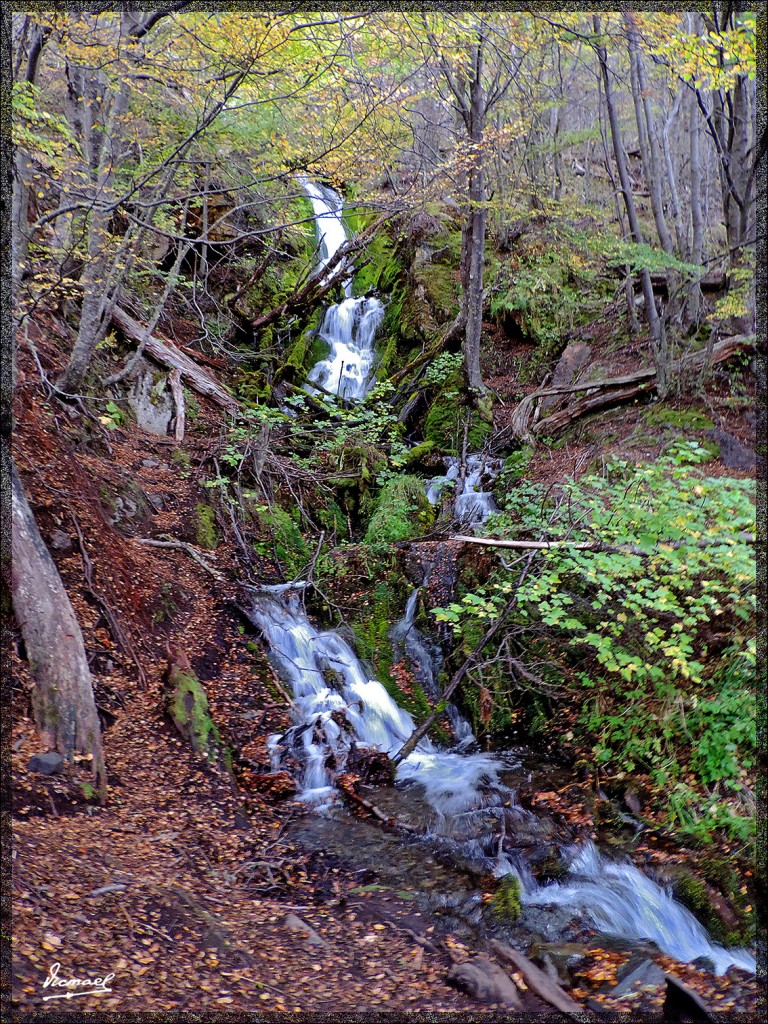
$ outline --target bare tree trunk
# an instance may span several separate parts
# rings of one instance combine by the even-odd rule
[[[630,55],[632,90],[645,178],[649,193],[652,210],[660,242],[665,252],[674,253],[674,246],[664,217],[661,187],[661,175],[660,158],[654,114],[652,110],[641,50],[639,45],[637,29],[631,13],[624,13],[624,20]]]
[[[704,212],[702,202],[702,167],[699,140],[699,112],[695,94],[691,91],[689,95],[689,135],[691,244],[688,258],[691,263],[699,265],[703,261],[704,249]],[[701,299],[701,292],[699,280],[692,280],[688,292],[688,320],[696,324],[700,319]]]
[[[635,243],[642,244],[644,240],[635,209],[625,152],[622,144],[618,116],[614,102],[606,48],[598,43],[595,47],[601,69],[606,103],[608,113],[615,158],[632,238]],[[667,369],[668,358],[665,333],[656,309],[650,273],[647,269],[642,269],[641,276],[646,318],[650,329],[654,362],[656,368],[657,392],[660,398],[664,398],[668,392]],[[599,37],[601,33],[600,15],[593,15],[593,26],[595,35]]]
[[[683,256],[688,252],[688,238],[685,224],[683,219],[677,183],[677,174],[670,145],[670,131],[673,125],[678,118],[683,98],[687,91],[685,87],[681,85],[677,93],[671,110],[665,121],[662,131],[663,150],[669,185],[671,210],[675,229],[678,253]]]
[[[12,529],[13,559],[11,576],[13,609],[23,635],[34,684],[31,695],[34,718],[44,741],[71,762],[76,750],[91,756],[93,774],[102,801],[106,799],[106,777],[99,720],[94,698],[89,667],[80,628],[56,567],[39,532],[21,481],[4,445],[3,456],[4,469],[10,472],[12,487]]]
[[[483,145],[486,109],[482,80],[483,40],[479,39],[472,50],[472,77],[470,82],[469,135],[473,149],[468,177],[469,220],[466,238],[469,247],[466,260],[467,280],[465,293],[466,331],[464,345],[465,367],[468,387],[475,401],[485,393],[480,366],[480,348],[482,328],[483,298],[483,279],[486,225],[486,198]]]

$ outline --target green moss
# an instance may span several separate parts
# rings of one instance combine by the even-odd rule
[[[297,523],[289,512],[275,504],[271,506],[260,505],[250,508],[262,531],[270,538],[269,542],[262,542],[257,546],[260,554],[268,558],[276,556],[288,577],[295,576],[309,561],[311,553],[304,537]]]
[[[459,453],[462,442],[465,411],[456,401],[446,400],[445,395],[436,397],[428,410],[423,429],[425,441],[430,444],[437,451],[455,455]]]
[[[196,751],[207,756],[211,761],[220,754],[220,735],[210,716],[207,695],[196,675],[190,671],[184,671],[174,668],[169,676],[169,686],[166,696],[166,709],[180,733],[190,742]]]
[[[215,513],[212,507],[202,503],[195,505],[195,535],[198,546],[208,549],[214,549],[218,546],[219,540],[219,536],[215,526]]]
[[[434,523],[435,511],[426,497],[423,481],[418,476],[402,475],[389,480],[382,489],[375,503],[375,508],[365,536],[365,544],[390,543],[415,537],[428,531]]]
[[[533,456],[533,449],[530,447],[525,447],[513,453],[504,461],[500,475],[500,478],[506,486],[518,481],[524,477],[527,471]]]
[[[460,286],[454,265],[445,263],[429,263],[419,269],[418,275],[425,288],[428,301],[442,319],[449,319],[454,317],[459,313],[460,297]]]
[[[520,880],[515,874],[509,873],[502,877],[498,888],[492,900],[492,906],[497,917],[507,922],[514,922],[518,920],[522,913]]]
[[[415,446],[409,450],[405,459],[405,465],[409,466],[416,465],[432,453],[435,447],[435,442],[431,440],[427,440]]]
[[[649,406],[645,413],[646,422],[650,425],[657,425],[675,428],[683,432],[701,430],[714,429],[715,425],[711,419],[701,412],[691,409],[676,409],[661,403],[656,403]]]

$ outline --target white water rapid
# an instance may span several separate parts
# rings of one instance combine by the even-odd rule
[[[347,399],[359,400],[364,398],[371,385],[375,358],[375,335],[384,315],[384,307],[377,298],[352,297],[353,282],[351,277],[344,281],[345,300],[327,309],[318,334],[329,346],[329,355],[316,364],[308,375],[310,393],[318,393],[310,384],[316,384],[325,391]],[[320,266],[325,267],[338,250],[348,240],[342,218],[343,206],[341,196],[329,188],[302,178],[302,185],[312,203],[320,252]]]
[[[481,454],[467,455],[466,464],[466,474],[464,480],[460,480],[461,460],[456,457],[445,458],[446,474],[428,480],[426,495],[431,504],[435,505],[439,503],[443,491],[450,483],[455,482],[453,505],[455,517],[467,526],[481,525],[490,515],[498,510],[492,494],[482,488],[492,482],[501,470],[501,461]]]
[[[426,638],[415,625],[418,601],[421,588],[414,588],[407,601],[403,617],[391,629],[389,635],[392,641],[396,660],[403,657],[411,664],[417,682],[432,701],[439,699],[440,693],[438,683],[438,678],[443,659],[440,647]],[[471,745],[475,739],[470,725],[454,704],[448,703],[446,711],[458,748],[462,749]]]
[[[272,659],[281,677],[292,686],[296,723],[283,736],[271,738],[270,747],[275,769],[289,756],[299,763],[300,799],[321,810],[330,808],[337,800],[332,776],[344,769],[352,747],[376,749],[394,756],[416,728],[412,716],[393,701],[381,683],[370,675],[345,640],[333,631],[319,632],[307,619],[297,595],[287,592],[282,598],[255,595],[248,614],[262,632]],[[503,787],[497,775],[502,765],[493,756],[482,754],[467,755],[440,751],[425,737],[413,753],[398,766],[397,780],[421,783],[428,801],[440,815],[455,815],[499,801]]]
[[[597,929],[629,940],[650,939],[669,955],[684,962],[705,956],[721,974],[732,964],[754,973],[756,960],[748,951],[727,949],[714,943],[689,911],[673,899],[668,892],[627,862],[613,862],[603,857],[591,843],[565,852],[568,872],[564,880],[539,886],[513,851],[505,852],[504,838],[513,839],[516,826],[531,813],[516,807],[515,794],[499,778],[510,763],[494,755],[441,750],[425,737],[397,769],[397,784],[416,784],[435,813],[427,833],[439,840],[449,840],[459,854],[476,859],[497,876],[513,872],[520,878],[524,906],[566,906],[576,915],[585,914]],[[287,590],[280,594],[254,594],[249,612],[250,620],[261,630],[275,668],[293,692],[295,724],[283,735],[269,739],[274,770],[291,766],[298,778],[301,799],[319,812],[328,812],[338,800],[333,775],[343,771],[353,748],[376,749],[394,756],[411,734],[415,723],[366,669],[347,642],[336,631],[318,631],[307,618],[297,593]]]
[[[651,940],[664,952],[682,962],[689,962],[702,957],[712,962],[716,974],[723,974],[732,964],[753,974],[756,970],[756,959],[746,950],[725,948],[712,942],[704,928],[690,911],[673,899],[667,891],[628,862],[613,862],[603,857],[592,843],[571,850],[568,863],[568,872],[563,881],[538,886],[531,878],[524,879],[522,899],[524,905],[561,905],[584,911],[595,927],[607,933],[625,938]]]

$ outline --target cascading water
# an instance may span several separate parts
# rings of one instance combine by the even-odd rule
[[[384,315],[384,307],[377,298],[352,297],[353,280],[350,276],[344,283],[345,299],[327,310],[319,330],[319,337],[329,345],[329,355],[313,367],[308,376],[308,390],[317,393],[310,385],[315,384],[324,391],[354,400],[361,400],[370,388],[375,358],[375,335]],[[343,202],[340,196],[330,188],[302,179],[302,185],[312,203],[320,252],[320,266],[325,267],[347,239],[342,217]]]
[[[254,596],[248,614],[254,624],[262,631],[275,667],[293,689],[295,725],[282,736],[270,740],[274,768],[289,754],[299,765],[302,800],[325,810],[335,802],[334,774],[343,770],[354,743],[359,748],[374,748],[394,756],[416,728],[411,716],[394,702],[380,682],[372,679],[349,645],[334,631],[319,632],[308,620],[296,595],[287,590],[281,600],[271,596]],[[482,807],[487,803],[499,802],[504,788],[497,777],[501,764],[490,755],[441,752],[425,737],[410,756],[398,766],[398,781],[421,783],[429,802],[440,816],[450,816]]]
[[[689,911],[670,897],[669,893],[628,862],[612,862],[603,857],[592,843],[570,851],[567,875],[564,880],[539,887],[529,876],[523,885],[522,900],[525,905],[560,905],[583,910],[596,927],[607,933],[626,938],[651,940],[663,951],[683,962],[690,962],[702,956],[712,963],[717,974],[723,974],[732,964],[750,973],[756,970],[755,958],[745,950],[729,949],[712,943],[705,929]]]
[[[524,906],[566,906],[576,914],[584,913],[604,932],[632,940],[651,939],[666,953],[684,962],[705,956],[720,974],[732,964],[754,972],[755,959],[745,950],[729,950],[712,943],[702,926],[662,888],[630,864],[607,861],[590,843],[565,852],[569,871],[564,881],[538,885],[514,849],[514,834],[521,820],[535,817],[516,805],[514,791],[501,782],[500,773],[510,768],[510,759],[486,754],[468,754],[441,750],[425,737],[410,756],[398,765],[397,783],[417,785],[434,814],[424,834],[451,843],[457,855],[498,876],[512,872],[520,878]],[[335,774],[343,771],[354,746],[395,754],[415,729],[412,717],[395,703],[378,680],[372,679],[347,642],[334,631],[319,632],[308,620],[297,594],[286,589],[280,596],[255,594],[248,612],[252,622],[262,631],[275,668],[293,689],[295,724],[285,733],[269,740],[275,770],[291,760],[298,766],[301,799],[319,811],[328,811],[336,804]]]
[[[392,642],[396,659],[404,657],[413,667],[416,680],[428,697],[436,701],[439,697],[438,678],[443,659],[440,647],[426,638],[415,625],[418,600],[421,588],[414,588],[406,603],[404,615],[391,629],[389,635]],[[448,703],[446,712],[459,748],[467,748],[475,739],[471,727],[454,704]]]
[[[473,526],[481,524],[498,509],[491,493],[483,489],[483,484],[492,482],[501,470],[501,461],[478,453],[466,457],[466,474],[464,480],[460,479],[461,461],[456,457],[446,457],[446,474],[431,479],[427,486],[427,497],[431,504],[435,505],[439,503],[443,491],[447,485],[456,481],[453,505],[455,515],[458,520],[468,526]]]

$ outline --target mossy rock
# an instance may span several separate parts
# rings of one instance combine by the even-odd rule
[[[675,899],[689,909],[707,930],[715,941],[727,946],[748,945],[753,941],[755,928],[754,913],[745,913],[745,906],[749,905],[741,892],[741,879],[734,869],[718,858],[704,859],[700,867],[706,881],[696,877],[692,872],[684,868],[679,871],[673,882],[673,895]]]
[[[405,459],[405,465],[409,467],[421,463],[431,455],[435,448],[435,442],[431,440],[427,440],[420,443],[411,448],[408,452]]]
[[[166,710],[180,733],[193,747],[199,753],[204,755],[210,760],[214,760],[222,753],[220,733],[211,718],[207,696],[202,685],[186,659],[181,659],[179,665],[173,665],[169,670],[165,703]]]
[[[219,543],[219,536],[216,527],[215,513],[212,507],[204,503],[200,503],[195,506],[195,536],[198,546],[208,549],[215,549]]]
[[[376,500],[373,513],[365,537],[365,544],[388,543],[410,539],[428,531],[434,523],[435,511],[427,499],[423,482],[418,476],[402,475],[393,478],[385,484]]]
[[[459,375],[446,381],[443,391],[433,399],[426,416],[423,428],[424,440],[431,443],[435,452],[456,455],[460,454],[463,442],[464,427],[468,409],[459,402],[458,396],[463,385]],[[493,430],[492,417],[485,408],[483,411],[471,410],[467,437],[468,452],[479,452]]]
[[[492,906],[497,917],[508,923],[513,923],[518,920],[522,913],[521,894],[521,884],[519,879],[515,874],[509,873],[502,877],[492,901]]]

